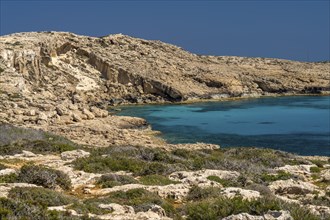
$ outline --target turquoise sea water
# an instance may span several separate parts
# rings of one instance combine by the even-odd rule
[[[251,99],[235,101],[214,102],[174,105],[150,105],[123,107],[119,115],[135,116],[145,118],[151,125],[154,130],[158,130],[162,132],[161,136],[171,143],[187,143],[202,142],[218,144],[222,147],[235,146],[247,146],[264,147],[282,150],[303,155],[323,155],[330,156],[330,96],[297,96],[295,97],[283,97]]]

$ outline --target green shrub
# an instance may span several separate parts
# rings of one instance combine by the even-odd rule
[[[316,195],[312,198],[306,198],[302,200],[302,202],[304,205],[308,204],[320,206],[325,206],[330,207],[330,198],[327,196],[322,196]]]
[[[281,210],[280,202],[276,200],[270,200],[262,199],[254,200],[250,201],[242,199],[242,197],[227,198],[225,197],[220,197],[212,199],[204,200],[200,202],[192,202],[187,205],[187,209],[188,219],[220,219],[227,216],[234,214],[238,214],[244,212],[255,215],[261,215],[270,210]]]
[[[225,187],[236,186],[238,185],[237,182],[233,181],[235,180],[223,179],[219,178],[221,177],[215,176],[208,176],[207,179],[213,181],[220,183],[221,185]]]
[[[272,191],[266,186],[262,184],[252,183],[245,187],[247,189],[257,191],[263,196],[268,196],[268,197],[273,195]]]
[[[226,197],[219,196],[219,197],[208,198],[197,202],[188,202],[186,209],[187,219],[192,219],[196,220],[200,219],[207,220],[220,219],[226,217],[230,215],[237,214],[244,212],[253,215],[262,215],[271,210],[288,210],[294,219],[305,220],[315,220],[321,218],[313,214],[307,209],[297,204],[286,203],[277,199],[270,197],[264,197],[257,199],[249,201],[250,200],[245,200],[241,197],[226,198]],[[330,216],[325,216],[325,220]]]
[[[86,172],[107,173],[114,171],[127,171],[132,172],[136,174],[141,173],[144,168],[145,165],[146,167],[146,162],[137,159],[124,157],[111,157],[93,156],[89,156],[91,157],[77,159],[74,163],[76,169],[83,170]]]
[[[97,206],[101,203],[88,202],[84,202],[78,201],[74,203],[73,204],[68,206],[69,209],[73,209],[74,210],[79,214],[87,215],[90,213],[94,214],[99,215],[107,214],[112,212],[111,210],[105,209],[99,207]]]
[[[318,167],[323,168],[324,165],[328,163],[327,162],[322,160],[309,160]]]
[[[155,174],[164,175],[172,173],[175,170],[171,169],[171,166],[167,164],[159,162],[148,162],[143,168],[140,173],[138,173],[136,174],[143,175],[150,175]]]
[[[0,170],[6,169],[8,167],[0,163]]]
[[[18,219],[22,220],[35,219],[39,220],[48,219],[74,220],[81,219],[90,219],[88,218],[82,217],[72,216],[67,212],[48,211],[45,207],[37,205],[32,204],[26,201],[15,200],[6,198],[0,198],[0,219],[8,220],[11,219],[15,220]]]
[[[42,186],[46,188],[54,189],[57,185],[61,187],[63,189],[67,190],[71,188],[71,181],[68,175],[60,171],[42,166],[38,165],[24,165],[21,169],[18,179],[20,182],[24,182],[38,185]]]
[[[179,183],[179,182],[171,180],[168,178],[164,176],[158,175],[149,175],[145,176],[142,176],[139,180],[142,184],[147,185],[166,185]]]
[[[275,175],[273,175],[266,173],[262,174],[261,176],[261,180],[264,182],[271,182],[279,180],[286,180],[292,178],[292,175],[291,174],[284,171],[277,171],[279,172]]]
[[[0,219],[30,219],[33,217],[38,217],[38,219],[46,219],[47,215],[46,210],[41,207],[32,205],[31,204],[6,198],[0,198]]]
[[[75,168],[79,170],[83,170],[87,172],[107,173],[115,171],[126,171],[131,172],[136,175],[164,174],[168,174],[175,171],[176,166],[171,166],[167,164],[159,162],[154,162],[146,161],[141,159],[121,156],[114,157],[114,156],[105,157],[92,155],[92,156],[85,158],[80,158],[73,162]]]
[[[16,173],[13,173],[9,174],[0,176],[0,183],[14,183],[18,181],[18,177]]]
[[[247,186],[247,178],[259,183],[265,182],[261,179],[262,173],[268,173],[269,169],[287,164],[308,164],[308,160],[299,159],[295,156],[291,154],[279,151],[269,149],[251,148],[231,148],[211,150],[196,150],[192,151],[181,149],[177,149],[172,151],[168,151],[161,149],[151,149],[135,146],[116,146],[114,147],[102,148],[91,150],[91,156],[88,158],[83,158],[79,159],[74,162],[75,168],[89,172],[107,173],[121,170],[131,172],[135,175],[167,175],[175,171],[184,170],[217,169],[239,171],[243,177],[229,183],[238,186]],[[284,178],[281,172],[278,178]]]
[[[60,153],[65,151],[77,149],[79,147],[69,140],[63,137],[52,134],[38,130],[25,128],[21,128],[15,127],[11,125],[5,124],[0,124],[0,155],[9,155],[18,154],[25,150],[35,153],[39,154]]]
[[[320,173],[322,169],[319,167],[310,167],[310,172],[313,173]]]
[[[159,196],[155,193],[148,191],[144,189],[139,188],[137,189],[132,189],[125,192],[121,191],[119,191],[111,193],[104,197],[100,198],[87,199],[84,203],[94,207],[101,203],[106,204],[113,203],[117,203],[122,205],[126,205],[133,206],[133,207],[136,212],[143,211],[147,211],[152,205],[157,204],[155,205],[166,206],[167,210],[172,210],[169,208],[171,204],[164,200]]]
[[[138,181],[133,178],[133,177],[125,175],[107,174],[104,175],[103,174],[99,180],[98,180],[97,184],[101,185],[102,188],[110,188],[112,187],[121,185],[138,183]]]
[[[196,201],[205,199],[210,198],[217,198],[217,197],[221,196],[221,188],[217,187],[210,187],[202,188],[198,186],[193,186],[189,191],[187,196],[187,200],[190,201]]]
[[[63,194],[52,190],[39,187],[18,187],[11,189],[9,192],[9,198],[22,201],[31,204],[35,205],[39,205],[43,207],[53,206],[57,206],[66,205],[75,201],[76,200],[71,197],[67,196]]]

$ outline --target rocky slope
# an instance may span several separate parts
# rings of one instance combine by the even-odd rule
[[[12,216],[33,214],[41,219],[65,219],[84,218],[109,219],[181,219],[181,215],[189,219],[217,219],[221,217],[228,219],[314,219],[325,219],[330,216],[329,179],[329,157],[305,158],[281,152],[253,149],[239,149],[219,150],[218,146],[201,143],[172,145],[156,137],[147,122],[143,119],[113,115],[107,111],[107,106],[119,104],[198,100],[203,99],[223,99],[231,97],[256,97],[264,95],[309,94],[329,94],[330,84],[329,63],[306,63],[275,59],[202,56],[189,53],[175,46],[156,41],[148,41],[119,34],[97,38],[59,32],[36,32],[0,36],[0,217]],[[206,207],[225,207],[216,212]],[[240,209],[230,208],[231,204],[237,204]],[[47,191],[49,187],[57,192]],[[39,200],[33,202],[36,195]],[[256,207],[254,211],[247,207]]]

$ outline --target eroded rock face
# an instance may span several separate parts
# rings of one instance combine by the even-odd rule
[[[156,101],[158,96],[166,100],[185,100],[197,98],[211,98],[229,96],[261,95],[272,93],[320,93],[329,90],[327,68],[327,63],[303,63],[277,59],[255,58],[200,56],[189,53],[176,46],[156,41],[148,41],[119,34],[99,38],[75,35],[70,33],[56,32],[30,32],[1,36],[0,51],[0,65],[2,69],[1,80],[10,91],[26,94],[30,94],[41,88],[46,89],[52,94],[54,99],[81,94],[86,101],[121,99],[133,102]],[[17,84],[17,80],[12,83],[8,83],[13,77],[20,78],[22,83]],[[29,84],[24,83],[29,80]]]

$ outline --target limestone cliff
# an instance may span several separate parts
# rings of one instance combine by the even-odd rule
[[[157,102],[165,100],[174,101],[180,101],[192,99],[198,99],[249,96],[276,94],[318,93],[329,92],[330,84],[329,63],[307,63],[276,59],[212,56],[201,56],[187,52],[176,46],[156,41],[149,41],[118,34],[98,38],[94,37],[81,36],[70,33],[56,32],[33,32],[14,34],[0,37],[0,87],[2,91],[30,97],[33,93],[54,101],[69,98],[73,101],[79,97],[88,102],[110,101],[114,104],[124,102]]]

